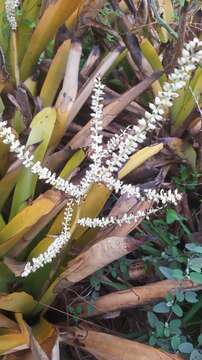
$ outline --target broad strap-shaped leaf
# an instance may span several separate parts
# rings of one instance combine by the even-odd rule
[[[18,25],[17,34],[18,58],[19,64],[20,64],[29,44],[30,39],[34,28],[38,19],[39,14],[42,1],[43,0],[24,0],[21,8],[22,14],[20,21]]]
[[[163,145],[161,142],[160,144],[149,146],[142,149],[138,151],[133,155],[132,155],[124,166],[119,172],[118,176],[120,177],[118,178],[122,178],[129,174],[130,172],[134,170],[138,167],[140,166],[147,160],[158,153],[163,149]]]
[[[46,77],[44,82],[40,93],[40,97],[42,101],[44,107],[52,105],[60,84],[63,79],[65,74],[65,70],[69,52],[70,44],[71,46],[71,41],[69,40],[65,40],[59,48],[55,56],[52,61]]]
[[[11,312],[15,312],[19,313],[26,314],[30,313],[37,303],[33,298],[33,297],[25,292],[21,291],[22,292],[14,292],[10,294],[0,294],[0,309],[5,310]]]
[[[43,15],[39,21],[37,26],[32,36],[26,52],[22,62],[21,69],[21,80],[23,81],[30,76],[34,65],[35,65],[40,55],[43,51],[48,43],[54,36],[59,27],[63,24],[66,20],[78,7],[82,5],[83,0],[73,0],[75,1],[67,0],[58,0],[53,2],[48,6]]]
[[[31,204],[22,210],[14,217],[12,219],[0,232],[0,255],[3,256],[11,249],[22,239],[25,234],[29,232],[32,227],[42,220],[42,218],[46,216],[53,210],[58,199],[51,190],[40,196]],[[58,192],[59,200],[61,195]]]
[[[187,84],[186,88],[182,89],[179,93],[179,97],[175,100],[173,106],[171,110],[172,119],[173,123],[172,128],[172,134],[176,134],[178,130],[184,123],[189,115],[192,111],[196,105],[195,99],[194,98],[190,90],[191,87],[193,93],[196,98],[202,93],[202,69],[198,68],[195,73],[191,81]]]
[[[136,359],[141,360],[182,360],[182,357],[178,355],[168,353],[150,346],[138,342],[133,340],[129,340],[101,332],[87,329],[82,329],[73,327],[68,329],[67,333],[62,335],[62,340],[66,343],[72,346],[80,347],[84,349],[93,355],[97,358],[104,360],[124,360],[132,360]],[[134,298],[135,296],[134,292],[133,294]]]
[[[141,41],[140,46],[141,50],[143,54],[148,61],[151,65],[153,70],[156,71],[162,71],[164,70],[158,54],[156,50],[150,41],[146,38],[145,38]],[[163,82],[167,80],[167,78],[165,74],[163,74],[159,80],[159,81],[162,87],[163,83]]]
[[[56,117],[56,113],[54,109],[50,108],[45,108],[39,113],[35,116],[30,126],[31,130],[27,143],[27,147],[37,144],[39,144],[37,148],[34,152],[34,157],[35,161],[42,161],[47,151],[52,134],[55,125]],[[26,206],[27,201],[34,196],[36,186],[37,182],[37,175],[32,174],[29,169],[23,168],[18,178],[14,193],[11,211],[10,218],[14,217],[18,212],[21,209]]]
[[[16,312],[15,317],[19,326],[19,330],[17,330],[13,329],[12,331],[8,331],[8,333],[3,335],[0,335],[0,354],[4,354],[17,351],[21,349],[25,349],[29,347],[29,342],[30,338],[25,321],[23,319],[22,314]],[[1,298],[0,301],[1,303]]]

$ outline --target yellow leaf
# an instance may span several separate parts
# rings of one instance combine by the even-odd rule
[[[155,155],[163,149],[163,144],[162,143],[155,145],[146,147],[140,150],[130,157],[130,158],[123,168],[119,171],[119,175],[118,175],[120,179],[124,177],[132,171],[141,165],[147,160],[151,157]]]
[[[58,90],[60,84],[64,77],[67,60],[70,46],[71,42],[70,40],[67,40],[63,42],[63,43],[59,48],[52,62],[44,82],[40,93],[40,97],[42,101],[44,107],[47,106],[51,106]]]
[[[189,88],[190,87],[196,98],[202,93],[202,69],[198,68],[195,73],[192,79],[187,86],[187,87],[179,92],[180,96],[176,99],[171,110],[173,125],[172,131],[173,133],[184,123],[191,112],[196,105],[195,100]]]
[[[94,184],[90,190],[85,200],[81,205],[79,210],[80,214],[80,217],[95,217],[99,214],[107,200],[110,195],[110,190],[102,184]],[[55,299],[55,294],[54,290],[55,286],[58,282],[59,278],[57,278],[50,286],[47,291],[43,295],[41,301],[44,304],[49,304]],[[32,257],[37,255],[47,249],[51,242],[52,244],[53,239],[47,236],[46,238],[42,240],[32,252],[31,255]],[[51,234],[58,233],[61,228],[61,222],[63,217],[61,213],[57,218],[49,232]],[[86,229],[78,224],[72,236],[73,240],[78,240],[85,233]],[[39,303],[34,310],[34,313],[38,313],[44,306]],[[96,198],[96,203],[95,201]]]
[[[29,334],[25,323],[23,319],[22,314],[16,314],[15,316],[18,324],[19,326],[19,331],[13,330],[14,331],[7,334],[0,336],[0,354],[5,354],[8,352],[14,352],[21,349],[30,347],[29,346]]]
[[[82,5],[83,0],[59,0],[55,2],[52,2],[45,11],[38,24],[32,36],[26,52],[22,62],[21,69],[21,80],[24,81],[31,74],[33,66],[35,65],[38,58],[45,48],[47,44],[54,36],[59,26],[63,24],[66,20],[78,7]]]
[[[75,24],[78,18],[79,14],[80,10],[81,12],[81,7],[80,9],[76,9],[70,16],[67,20],[66,19],[65,25],[69,31],[70,30],[72,29],[72,28]]]
[[[16,243],[22,239],[23,235],[25,235],[31,228],[34,225],[50,212],[52,211],[55,206],[55,204],[58,199],[59,193],[55,193],[50,190],[45,193],[38,198],[30,205],[25,208],[12,219],[0,232],[0,255],[3,255],[9,251]]]
[[[79,213],[79,217],[88,217],[93,218],[97,216],[100,212],[101,211],[110,195],[111,191],[105,186],[102,184],[93,184],[87,195],[86,199],[82,202],[78,209]],[[77,225],[76,229],[72,237],[76,240],[80,238],[86,230],[85,228],[79,225]]]
[[[64,216],[64,208],[57,216],[54,220],[48,232],[47,236],[40,241],[34,248],[29,255],[28,259],[30,259],[37,256],[47,250],[47,249],[51,244],[53,241],[53,236],[60,233]],[[67,178],[83,160],[86,156],[83,150],[82,149],[77,151],[67,163],[64,168],[60,174],[61,178]]]
[[[47,338],[51,337],[54,335],[55,331],[55,327],[45,319],[41,317],[40,322],[33,326],[32,330],[33,334],[36,339],[40,344],[47,340]]]
[[[179,138],[173,137],[169,138],[168,138],[166,142],[170,149],[175,152],[178,156],[184,160],[186,160],[189,165],[194,169],[196,168],[196,159],[197,157],[196,152],[191,144],[184,140]]]
[[[17,166],[17,167],[12,169],[8,171],[4,177],[0,180],[0,210],[2,209],[6,201],[14,187],[21,169],[21,166]]]
[[[13,329],[18,329],[18,327],[17,323],[6,316],[0,313],[0,328]]]
[[[0,214],[0,231],[4,228],[5,224],[5,222],[3,218],[2,214]]]
[[[147,38],[145,38],[141,41],[140,46],[141,50],[146,59],[147,59],[152,67],[153,70],[159,71],[164,70],[163,66],[161,62],[158,54],[156,50],[151,43]],[[159,81],[162,87],[163,83],[163,82],[167,80],[167,78],[165,74],[163,74],[159,80]]]
[[[24,83],[24,84],[31,94],[32,96],[36,96],[37,88],[37,82],[34,78],[30,76],[30,77],[25,80]]]
[[[82,162],[86,157],[86,155],[82,148],[81,150],[76,151],[74,155],[72,156],[64,167],[60,175],[63,178],[68,178],[71,174]]]
[[[8,311],[21,313],[26,314],[30,313],[32,310],[37,304],[37,303],[33,298],[33,297],[25,292],[21,291],[23,292],[14,292],[10,294],[0,294],[0,309]]]

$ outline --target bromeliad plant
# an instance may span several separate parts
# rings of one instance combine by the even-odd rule
[[[184,139],[163,138],[160,144],[144,147],[153,133],[170,115],[172,127],[178,130],[195,105],[192,93],[198,98],[201,70],[198,66],[201,60],[201,42],[195,39],[185,46],[177,68],[167,81],[165,58],[168,44],[174,46],[171,33],[155,24],[152,9],[148,13],[150,17],[146,21],[138,11],[134,26],[138,26],[136,19],[140,20],[140,31],[135,29],[140,47],[138,51],[141,60],[135,57],[129,40],[124,37],[126,33],[133,37],[133,29],[122,31],[119,27],[120,11],[112,8],[112,4],[122,7],[124,2],[96,0],[59,0],[53,1],[31,0],[0,0],[0,90],[1,94],[0,109],[5,109],[0,122],[0,258],[0,355],[30,347],[31,330],[35,340],[43,347],[59,334],[57,327],[46,320],[43,312],[51,306],[53,312],[64,310],[65,321],[69,312],[80,317],[86,316],[85,306],[79,304],[76,313],[73,305],[77,299],[73,286],[76,282],[80,293],[83,298],[83,288],[92,274],[90,287],[97,289],[96,278],[98,272],[103,286],[118,290],[124,289],[124,293],[110,293],[115,300],[115,308],[102,311],[113,311],[119,303],[119,294],[125,302],[124,308],[128,306],[125,290],[132,299],[132,306],[140,305],[141,295],[146,302],[152,302],[166,295],[172,288],[179,288],[179,281],[171,280],[143,285],[138,289],[135,282],[134,292],[127,286],[107,281],[106,265],[112,264],[112,273],[114,261],[130,253],[130,259],[141,254],[140,245],[146,241],[132,232],[145,216],[152,214],[170,204],[176,205],[181,197],[179,192],[171,190],[168,184],[162,189],[153,182],[145,185],[148,176],[133,179],[132,171],[142,172],[140,166],[147,167],[147,160],[159,152],[167,142],[177,141],[178,158],[172,156],[171,163],[180,161],[187,149]],[[116,348],[119,342],[121,349],[127,349],[127,355],[119,353],[121,358],[129,359],[135,348],[139,360],[146,351],[156,358],[168,359],[177,357],[140,343],[129,341],[116,337],[113,341],[110,334],[106,359],[117,358]],[[165,145],[164,151],[151,161],[156,165],[161,157],[167,169],[171,154]],[[102,286],[97,301],[91,305],[91,317],[101,305],[104,290]],[[92,103],[92,120],[88,123],[88,112],[80,111],[89,108],[88,101],[94,85]],[[77,331],[67,328],[71,344],[78,346]],[[177,31],[177,24],[167,17],[169,4],[168,0],[162,17]],[[127,128],[107,141],[110,132],[115,134],[125,121],[125,115],[127,123],[135,125]],[[64,289],[64,304],[53,303],[59,290]],[[194,269],[181,285],[193,290],[192,274]],[[93,340],[97,334],[99,342],[91,347],[90,352],[99,351],[101,334],[92,332]],[[113,44],[105,34],[113,28],[121,30],[113,33]],[[130,172],[131,186],[121,180]],[[98,10],[105,4],[110,10],[99,15]],[[88,352],[89,339],[85,333],[83,345]],[[74,23],[74,32],[80,40],[72,40],[71,30]],[[152,19],[152,32],[146,32],[142,29],[150,25]],[[113,16],[110,21],[103,22],[103,16]],[[74,294],[72,308],[68,304],[71,300],[70,291]],[[187,145],[191,147],[191,155],[196,154],[188,139]],[[182,49],[174,52],[176,61]],[[101,211],[109,216],[97,218]],[[160,78],[155,69],[165,72]],[[150,111],[144,113],[145,109],[150,101]],[[124,263],[122,258],[120,265],[124,273]],[[91,164],[84,173],[88,159]],[[120,81],[122,73],[127,83]],[[163,289],[163,295],[159,296],[158,289]],[[105,78],[106,88],[100,81]],[[29,135],[26,145],[21,145]],[[140,291],[140,298],[133,296]],[[192,156],[190,164],[196,164]],[[29,259],[26,267],[23,259]],[[152,93],[156,96],[153,104]],[[90,6],[83,10],[87,2]],[[31,327],[28,331],[26,321]],[[131,184],[140,183],[140,187]],[[152,179],[156,172],[151,172]],[[105,358],[101,351],[100,358]]]
[[[163,86],[163,91],[159,92],[153,103],[148,104],[152,112],[145,112],[145,116],[138,120],[138,124],[134,126],[126,128],[120,135],[117,134],[111,138],[105,147],[103,143],[102,126],[102,119],[104,87],[99,76],[95,81],[94,94],[92,98],[91,144],[92,142],[90,158],[92,162],[83,179],[78,185],[58,177],[47,168],[42,166],[40,161],[35,162],[34,157],[27,148],[16,139],[6,121],[1,121],[0,126],[0,135],[3,139],[3,143],[10,145],[10,151],[15,153],[23,165],[42,180],[68,195],[67,205],[64,216],[63,227],[61,234],[56,238],[46,251],[37,257],[33,257],[31,262],[27,263],[22,274],[24,277],[35,271],[46,264],[51,262],[58,254],[66,243],[67,244],[71,236],[71,223],[73,211],[73,207],[75,203],[80,204],[88,192],[92,184],[97,183],[103,183],[110,191],[114,191],[122,195],[125,194],[129,197],[134,195],[137,199],[151,201],[152,205],[148,211],[140,211],[135,214],[134,213],[124,214],[118,218],[114,217],[96,218],[78,218],[77,221],[80,225],[91,228],[98,227],[104,227],[108,225],[129,223],[139,218],[150,215],[161,209],[168,203],[176,205],[181,198],[177,190],[171,191],[147,189],[143,190],[136,186],[126,184],[118,179],[116,175],[119,169],[126,163],[129,158],[137,149],[138,145],[144,142],[148,132],[152,131],[162,124],[165,115],[169,107],[171,107],[175,98],[178,97],[178,91],[184,87],[190,78],[193,71],[202,59],[202,42],[195,38],[187,44],[186,44],[182,52],[182,56],[178,61],[178,66],[169,77],[170,82],[165,82]],[[10,22],[14,24],[14,20],[10,18]]]

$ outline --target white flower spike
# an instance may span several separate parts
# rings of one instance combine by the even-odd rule
[[[6,0],[5,2],[5,6],[6,16],[11,29],[14,31],[18,30],[17,29],[16,12],[17,9],[20,4],[20,0]]]

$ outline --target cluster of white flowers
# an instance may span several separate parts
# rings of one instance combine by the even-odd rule
[[[20,0],[6,0],[5,2],[5,6],[6,16],[11,29],[14,31],[16,31],[17,27],[16,14],[16,10],[20,4]]]
[[[82,226],[92,228],[98,228],[96,227],[103,228],[112,225],[118,225],[120,226],[124,224],[129,224],[132,222],[137,222],[140,218],[144,218],[145,217],[148,219],[151,214],[154,214],[162,209],[164,207],[159,207],[155,208],[152,208],[145,211],[141,210],[138,210],[135,214],[131,212],[131,213],[128,214],[126,213],[121,216],[117,217],[109,216],[110,217],[94,218],[82,218],[78,220],[78,223]]]
[[[149,200],[152,204],[151,209],[145,212],[126,214],[117,218],[109,217],[98,219],[82,218],[77,221],[81,226],[96,227],[101,227],[113,224],[122,224],[137,220],[141,217],[148,216],[158,211],[168,203],[176,205],[181,198],[181,194],[177,190],[173,191],[169,190],[141,189],[137,186],[129,184],[125,184],[117,178],[117,172],[125,163],[129,157],[146,138],[147,133],[153,130],[162,123],[163,119],[169,107],[172,106],[174,100],[178,95],[177,91],[185,86],[187,81],[190,79],[192,72],[202,60],[202,42],[195,38],[185,46],[182,53],[182,57],[178,60],[179,67],[169,77],[170,82],[165,82],[162,90],[155,99],[154,102],[149,104],[150,112],[146,111],[145,116],[138,120],[137,125],[127,128],[119,135],[117,134],[110,139],[104,149],[103,142],[102,128],[103,122],[103,106],[102,104],[104,87],[99,76],[95,81],[94,95],[92,97],[92,102],[91,141],[90,157],[91,163],[82,181],[77,185],[58,177],[47,168],[42,166],[40,162],[34,162],[34,157],[25,146],[20,144],[6,121],[0,121],[0,136],[6,144],[10,144],[10,150],[15,153],[25,167],[30,169],[32,173],[37,174],[40,179],[51,185],[56,189],[68,194],[72,199],[68,204],[65,214],[62,232],[49,247],[45,253],[27,263],[22,276],[26,276],[35,271],[45,264],[51,262],[54,257],[59,253],[62,248],[70,239],[70,224],[72,215],[73,201],[79,203],[84,198],[92,184],[96,182],[100,182],[104,184],[111,190],[121,194],[126,194],[128,197],[133,196],[142,201]]]
[[[64,218],[62,231],[59,236],[57,236],[53,242],[44,253],[40,254],[38,257],[34,257],[31,261],[26,263],[25,267],[21,275],[22,277],[26,277],[31,273],[36,271],[40,268],[49,263],[58,255],[65,244],[67,244],[71,237],[70,228],[73,210],[73,202],[71,199],[67,204],[66,208],[64,212]]]
[[[94,140],[91,145],[91,150],[92,152],[90,157],[97,166],[99,171],[100,166],[102,165],[103,147],[103,140],[102,129],[103,123],[102,119],[103,113],[103,104],[104,86],[101,82],[101,79],[99,75],[95,80],[94,85],[94,93],[92,96],[92,103],[91,108],[93,112],[91,114],[92,118],[91,123],[91,138]]]
[[[159,192],[155,189],[146,189],[140,190],[140,188],[136,186],[134,186],[130,184],[123,184],[122,188],[121,189],[121,194],[125,194],[129,197],[134,195],[137,199],[141,199],[142,201],[149,200],[150,200],[155,203],[159,204],[160,202],[165,205],[165,204],[169,203],[175,205],[177,205],[178,201],[180,201],[182,197],[176,188],[173,192],[170,188],[168,191],[161,189]]]

